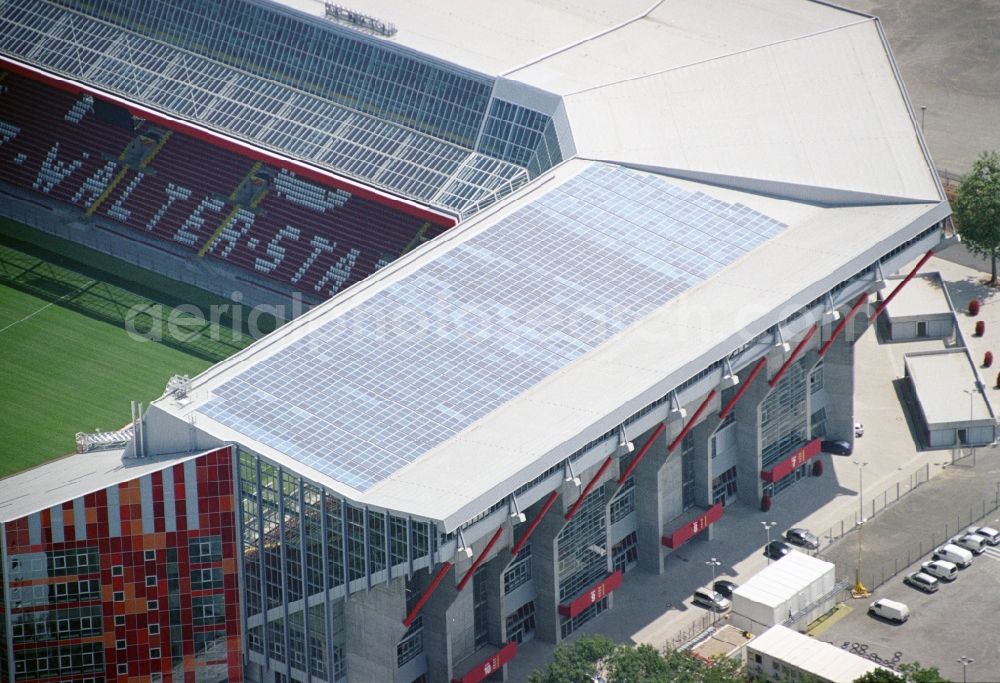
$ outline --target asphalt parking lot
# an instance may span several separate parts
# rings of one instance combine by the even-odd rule
[[[826,630],[819,638],[840,647],[876,654],[884,660],[891,660],[899,652],[901,662],[919,661],[924,666],[937,666],[944,678],[953,681],[962,681],[962,667],[957,660],[963,656],[975,660],[967,668],[968,681],[1000,681],[1000,614],[995,597],[1000,591],[1000,550],[990,547],[984,554],[976,557],[970,567],[960,571],[957,579],[951,583],[942,582],[938,593],[926,594],[903,583],[904,572],[890,580],[869,598],[848,601],[853,611]],[[911,616],[906,624],[896,625],[867,614],[868,605],[877,598],[888,598],[903,602],[910,608]],[[911,570],[919,568],[919,562]]]

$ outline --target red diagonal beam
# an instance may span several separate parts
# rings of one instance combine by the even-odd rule
[[[795,347],[792,352],[779,369],[775,376],[770,379],[768,383],[771,388],[775,387],[783,375],[791,365],[799,356],[806,345],[818,330],[818,325],[814,323],[804,337]]]
[[[717,392],[713,389],[706,397],[692,416],[687,422],[681,431],[668,447],[668,453],[672,453],[697,422],[700,418]]]
[[[503,531],[503,526],[500,526],[495,532],[487,544],[458,584],[457,589],[460,593],[462,591],[499,539]]]
[[[847,314],[836,327],[830,337],[821,347],[819,351],[819,356],[823,357],[854,316],[868,300],[868,293],[866,292],[860,295]]]
[[[749,388],[750,386],[766,364],[766,357],[759,360],[735,394],[730,400],[722,409],[718,415],[719,419],[725,419],[733,409]]]
[[[453,565],[451,562],[444,562],[425,591],[411,610],[403,622],[406,627],[410,627],[424,605],[432,595]]]
[[[932,249],[927,251],[910,272],[877,307],[869,320],[869,324],[875,320],[885,309],[892,300],[904,286],[912,280],[920,269],[934,253]]]
[[[540,524],[543,518],[555,502],[559,494],[559,491],[553,491],[547,498],[536,516],[529,526],[526,532],[511,550],[512,556],[516,556],[527,542]]]
[[[563,517],[568,521],[572,520],[584,500],[607,470],[613,460],[612,456],[609,456],[595,475],[587,484],[579,497],[573,504],[568,512]]]
[[[655,441],[665,431],[665,424],[661,422],[656,428],[652,434],[637,453],[625,471],[618,479],[618,486],[622,485],[627,478],[631,475],[640,462],[645,456]]]

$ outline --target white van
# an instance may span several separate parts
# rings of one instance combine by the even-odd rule
[[[956,565],[950,562],[942,560],[924,561],[921,566],[921,571],[942,580],[949,581],[954,581],[957,577],[958,571]]]
[[[933,559],[938,560],[944,560],[952,563],[963,569],[971,565],[973,557],[971,552],[952,543],[948,543],[936,549],[933,554]]]
[[[969,533],[958,535],[950,539],[950,543],[957,545],[970,551],[977,555],[982,554],[987,546],[987,539],[977,534]]]
[[[869,613],[889,620],[901,624],[908,620],[910,613],[908,606],[903,603],[883,598],[871,603],[869,609]]]

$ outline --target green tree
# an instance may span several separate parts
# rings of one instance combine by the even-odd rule
[[[596,673],[598,663],[611,655],[617,647],[615,643],[602,636],[583,636],[572,643],[558,645],[553,654],[553,661],[544,668],[529,674],[529,683],[579,683],[589,681]]]
[[[997,285],[997,260],[1000,253],[1000,156],[995,152],[985,152],[975,161],[971,170],[962,180],[953,203],[953,209],[962,239],[971,251],[991,259],[991,285]]]
[[[857,679],[853,683],[949,683],[946,679],[942,678],[936,667],[923,667],[916,662],[900,665],[898,674],[885,669],[875,670]]]

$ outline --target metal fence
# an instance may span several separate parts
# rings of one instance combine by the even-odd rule
[[[728,623],[729,613],[706,612],[693,620],[684,628],[673,635],[664,645],[664,650],[674,650],[681,649],[703,636],[708,634],[709,630]]]
[[[863,504],[866,522],[871,519],[904,496],[928,481],[929,477],[929,464],[925,464],[909,475],[908,479],[902,480],[891,486],[880,493],[870,497]],[[830,527],[826,533],[819,535],[830,543],[842,537],[853,530],[861,519],[861,509],[843,519],[837,524]]]
[[[909,545],[904,552],[889,561],[872,563],[862,561],[862,583],[870,590],[874,590],[905,570],[913,564],[963,530],[1000,508],[1000,495],[996,494],[991,498],[987,498],[970,506],[968,512],[964,512],[945,522],[931,532],[924,538]],[[856,576],[856,561],[845,558],[837,562],[836,576]]]

